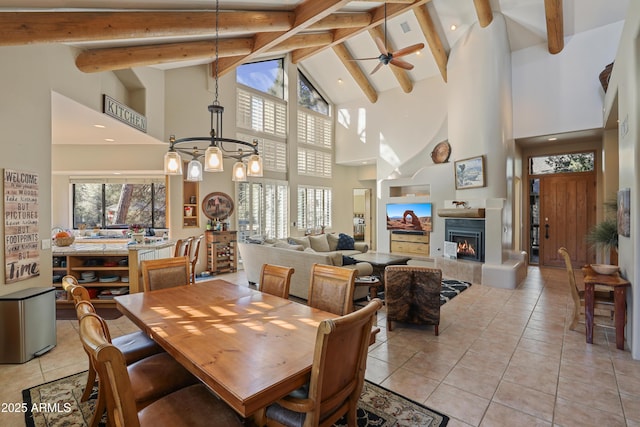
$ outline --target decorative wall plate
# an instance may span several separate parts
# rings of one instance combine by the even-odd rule
[[[202,209],[206,217],[212,220],[217,220],[221,221],[227,219],[233,212],[234,208],[234,204],[229,195],[221,192],[214,192],[207,195],[203,200],[202,205]]]
[[[431,157],[433,162],[437,164],[447,162],[451,153],[451,146],[447,141],[443,141],[436,145],[431,153]]]

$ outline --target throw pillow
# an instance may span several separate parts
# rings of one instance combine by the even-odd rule
[[[330,247],[326,235],[322,234],[315,236],[309,236],[310,247],[318,252],[330,252]]]
[[[347,256],[343,256],[343,265],[352,265],[357,264],[358,261],[351,257]]]
[[[326,235],[330,250],[331,251],[336,251],[338,245],[339,237],[336,233],[331,233]]]
[[[316,253],[316,252],[313,248],[309,247],[310,248],[306,248],[305,247],[304,252]]]
[[[338,243],[337,250],[354,250],[355,248],[355,242],[354,238],[350,236],[343,233],[340,233]]]
[[[302,245],[304,249],[311,247],[310,246],[310,242],[308,236],[298,238],[294,237],[290,237],[288,238],[288,242],[289,244],[298,245]]]

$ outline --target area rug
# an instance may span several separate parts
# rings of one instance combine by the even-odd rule
[[[462,292],[470,287],[472,284],[469,282],[451,279],[442,279],[442,287],[440,295],[440,305],[442,305],[449,301]]]
[[[49,427],[78,426],[89,425],[97,396],[97,387],[94,387],[93,393],[87,402],[79,402],[86,382],[86,371],[27,389],[23,391],[23,400],[28,410],[25,414],[26,427]],[[358,414],[358,427],[433,427],[446,426],[449,420],[447,416],[442,414],[375,384],[366,381],[363,390],[359,403]],[[340,420],[334,426],[342,427],[347,425],[345,420]],[[102,419],[101,427],[106,426],[106,419]]]

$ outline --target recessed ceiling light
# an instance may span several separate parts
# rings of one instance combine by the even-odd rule
[[[554,141],[558,139],[556,137],[552,137],[547,140],[549,141]]]
[[[343,80],[342,78],[338,78],[337,82],[339,83],[337,84],[343,84]]]
[[[97,128],[105,128],[105,126],[100,124],[94,124],[93,126]]]
[[[115,139],[109,138],[105,138],[105,141],[110,142],[115,142]]]
[[[454,31],[458,28],[457,27],[455,24],[452,24],[450,27],[451,30]]]

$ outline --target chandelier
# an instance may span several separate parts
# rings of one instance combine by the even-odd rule
[[[263,173],[262,160],[258,151],[258,142],[255,138],[252,142],[223,137],[222,130],[224,107],[218,102],[218,81],[219,35],[218,31],[219,9],[219,1],[216,0],[215,16],[216,20],[215,41],[215,69],[214,73],[215,87],[215,97],[213,103],[207,107],[211,115],[210,126],[210,135],[206,137],[187,137],[176,139],[175,135],[170,136],[168,152],[164,155],[164,174],[169,175],[183,175],[182,161],[182,154],[193,157],[187,166],[186,181],[203,181],[203,166],[199,159],[204,158],[204,171],[211,172],[223,172],[223,158],[236,158],[232,171],[232,181],[246,181],[247,176],[261,177]],[[208,143],[206,150],[203,143]],[[247,158],[247,165],[243,162]]]

